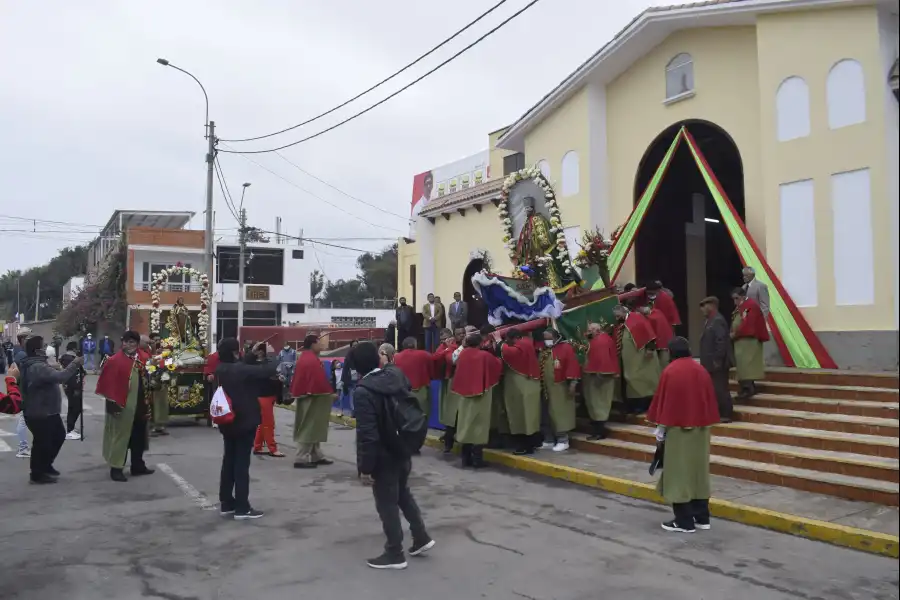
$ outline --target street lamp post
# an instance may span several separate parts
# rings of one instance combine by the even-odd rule
[[[239,294],[238,307],[237,334],[240,339],[240,329],[243,325],[244,317],[244,301],[245,293],[244,289],[245,269],[245,256],[247,232],[246,221],[246,212],[243,208],[244,197],[248,187],[252,184],[246,181],[242,187],[242,193],[239,208],[240,223],[239,236],[239,259],[238,290]]]
[[[213,287],[215,279],[213,259],[214,252],[213,229],[213,181],[215,153],[215,123],[209,120],[209,101],[207,93],[201,82],[191,73],[172,64],[166,58],[158,58],[157,63],[172,68],[189,76],[198,84],[203,93],[205,101],[205,137],[208,142],[207,154],[205,158],[207,165],[205,226],[205,268],[209,281],[209,285]],[[212,335],[207,335],[207,352],[211,351]],[[211,313],[213,307],[209,307]]]

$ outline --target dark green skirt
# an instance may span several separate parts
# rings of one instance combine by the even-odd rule
[[[689,428],[671,427],[666,430],[665,452],[662,473],[657,483],[656,491],[670,504],[690,502],[692,500],[704,500],[710,498],[710,476],[709,467],[710,445],[710,427]]]

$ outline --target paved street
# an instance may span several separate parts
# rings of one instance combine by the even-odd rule
[[[896,561],[723,521],[715,521],[712,530],[685,536],[664,533],[657,524],[669,513],[658,505],[505,472],[467,472],[427,448],[415,464],[415,491],[437,545],[430,556],[411,560],[408,571],[380,572],[366,568],[364,559],[379,554],[383,540],[369,490],[357,484],[352,431],[333,429],[327,449],[337,464],[310,472],[293,470],[289,459],[256,458],[252,467],[252,502],[269,514],[260,521],[240,523],[221,519],[215,509],[220,447],[219,433],[196,425],[177,426],[170,437],[154,440],[148,462],[158,469],[155,475],[121,484],[111,482],[100,457],[101,401],[88,394],[87,442],[66,442],[56,467],[64,474],[56,486],[27,485],[27,461],[16,459],[13,452],[0,452],[0,554],[0,598],[7,600],[195,599],[428,600],[549,600],[644,599],[689,600],[898,599],[898,574]],[[1,438],[14,447],[14,419],[0,419]],[[288,443],[289,412],[277,411],[279,439]]]

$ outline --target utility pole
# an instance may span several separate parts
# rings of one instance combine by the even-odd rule
[[[240,248],[239,253],[238,293],[239,291],[238,308],[237,333],[240,340],[240,329],[243,325],[244,307],[244,296],[245,262],[246,236],[247,229],[246,224],[246,210],[241,207],[240,218],[239,241]]]
[[[40,295],[40,282],[38,279],[37,284],[36,292],[35,309],[35,321],[36,323],[39,319]]]
[[[207,167],[206,194],[205,245],[205,267],[211,291],[216,280],[214,268],[213,211],[213,184],[215,151],[215,121],[209,121],[207,134],[208,142],[208,149],[206,157]],[[206,352],[211,353],[212,335],[207,335]],[[214,315],[213,306],[209,306],[209,312]]]

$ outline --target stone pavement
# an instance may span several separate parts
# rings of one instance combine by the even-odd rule
[[[882,600],[898,598],[897,561],[725,521],[714,521],[712,530],[691,535],[666,534],[658,526],[670,511],[656,504],[503,470],[465,471],[429,448],[415,461],[413,486],[438,547],[402,572],[377,572],[365,567],[365,559],[378,554],[384,542],[369,490],[356,481],[354,431],[334,428],[326,448],[337,464],[308,472],[291,469],[290,459],[255,458],[252,467],[252,502],[268,513],[263,520],[242,523],[221,519],[214,509],[221,447],[218,432],[191,424],[173,427],[170,437],[155,439],[147,461],[159,469],[155,475],[120,484],[111,482],[100,455],[101,415],[86,417],[86,442],[66,442],[57,465],[64,475],[56,486],[28,486],[27,464],[10,453],[0,454],[0,536],[4,567],[0,571],[0,596],[5,600],[249,599],[374,600],[476,600],[593,600],[597,599],[736,600]],[[288,454],[291,412],[278,411],[278,436]],[[86,396],[89,407],[102,406],[96,397]],[[0,428],[9,429],[15,422],[2,421]]]

